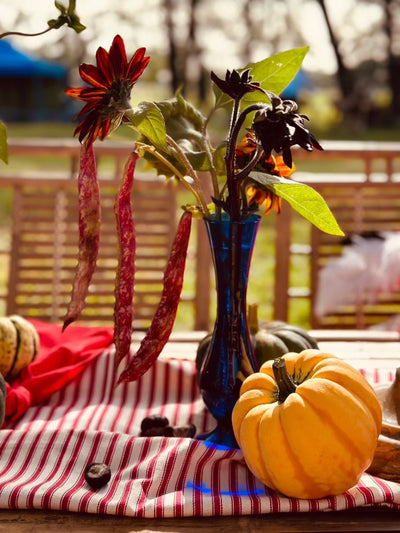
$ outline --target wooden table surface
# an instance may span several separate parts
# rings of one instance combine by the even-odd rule
[[[289,513],[247,516],[212,518],[144,519],[110,516],[96,516],[85,514],[32,511],[1,511],[0,520],[0,533],[103,533],[160,532],[173,533],[177,532],[192,533],[208,532],[213,533],[248,533],[265,532],[278,533],[301,532],[325,532],[342,531],[350,532],[357,531],[381,533],[387,531],[400,531],[400,512],[386,510],[368,509],[359,509],[350,511],[309,513]]]
[[[176,532],[217,532],[254,533],[259,531],[276,533],[299,532],[363,531],[374,532],[395,531],[400,532],[400,512],[384,508],[375,509],[364,508],[347,511],[316,513],[284,513],[252,516],[172,519],[141,519],[125,517],[107,516],[34,510],[0,510],[0,533],[68,533],[85,533]],[[320,348],[341,357],[358,366],[363,367],[370,365],[395,369],[400,365],[400,346],[398,333],[363,332],[325,332],[313,332],[319,343]],[[199,334],[181,336],[175,335],[163,353],[164,358],[170,355],[183,357],[194,356]]]

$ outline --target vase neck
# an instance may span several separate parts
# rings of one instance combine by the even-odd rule
[[[214,267],[216,275],[216,284],[218,304],[225,306],[231,302],[226,311],[235,310],[234,299],[238,300],[238,305],[245,310],[248,277],[255,241],[260,221],[260,217],[256,216],[246,221],[234,222],[227,220],[218,221],[206,219],[206,225],[211,248]]]

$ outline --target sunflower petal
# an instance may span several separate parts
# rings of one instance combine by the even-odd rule
[[[110,48],[109,57],[109,64],[112,69],[114,79],[122,79],[126,78],[127,63],[127,59],[124,42],[118,34],[114,39]]]
[[[108,86],[106,77],[102,75],[102,73],[96,66],[88,64],[84,64],[80,66],[79,70],[82,80],[94,87],[103,88],[104,90]]]

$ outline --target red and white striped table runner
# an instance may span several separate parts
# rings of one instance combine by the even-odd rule
[[[193,422],[200,432],[213,428],[213,420],[204,407],[196,386],[194,361],[162,358],[140,381],[123,385],[113,390],[111,380],[115,352],[110,347],[76,379],[41,404],[30,408],[22,417],[0,433],[0,509],[46,509],[145,517],[175,517],[237,515],[278,512],[299,512],[346,509],[363,506],[385,505],[400,509],[400,486],[365,474],[358,485],[342,495],[318,500],[299,500],[280,496],[264,487],[247,469],[240,451],[185,438],[138,437],[141,421],[146,415],[157,413],[166,415],[174,426]],[[112,477],[108,485],[97,491],[91,491],[84,479],[84,471],[87,464],[94,461],[105,462],[111,467]],[[363,374],[373,383],[394,379],[392,370],[364,370]]]

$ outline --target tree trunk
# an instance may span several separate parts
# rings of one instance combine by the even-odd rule
[[[390,115],[395,120],[399,120],[400,114],[400,56],[394,54],[394,44],[395,40],[394,27],[395,8],[399,6],[396,0],[384,0],[384,27],[387,38],[388,76],[391,94],[391,109]]]
[[[354,83],[353,76],[350,70],[345,67],[342,56],[339,49],[339,44],[333,30],[325,4],[325,0],[317,0],[317,1],[321,8],[327,27],[329,34],[330,39],[336,59],[337,63],[337,68],[338,82],[342,97],[344,99],[348,98],[353,93]]]
[[[176,41],[175,36],[173,18],[173,0],[163,0],[163,7],[165,14],[165,20],[168,42],[168,55],[169,67],[171,75],[171,79],[170,83],[171,87],[173,93],[175,93],[182,82],[180,79],[178,63],[178,53]]]
[[[189,23],[188,38],[185,56],[184,66],[185,70],[185,79],[194,83],[197,95],[200,102],[204,102],[206,98],[206,87],[205,70],[203,66],[200,47],[197,40],[197,30],[198,24],[197,13],[197,9],[200,4],[201,0],[190,0],[189,15]],[[188,73],[188,69],[190,69],[191,73]]]

